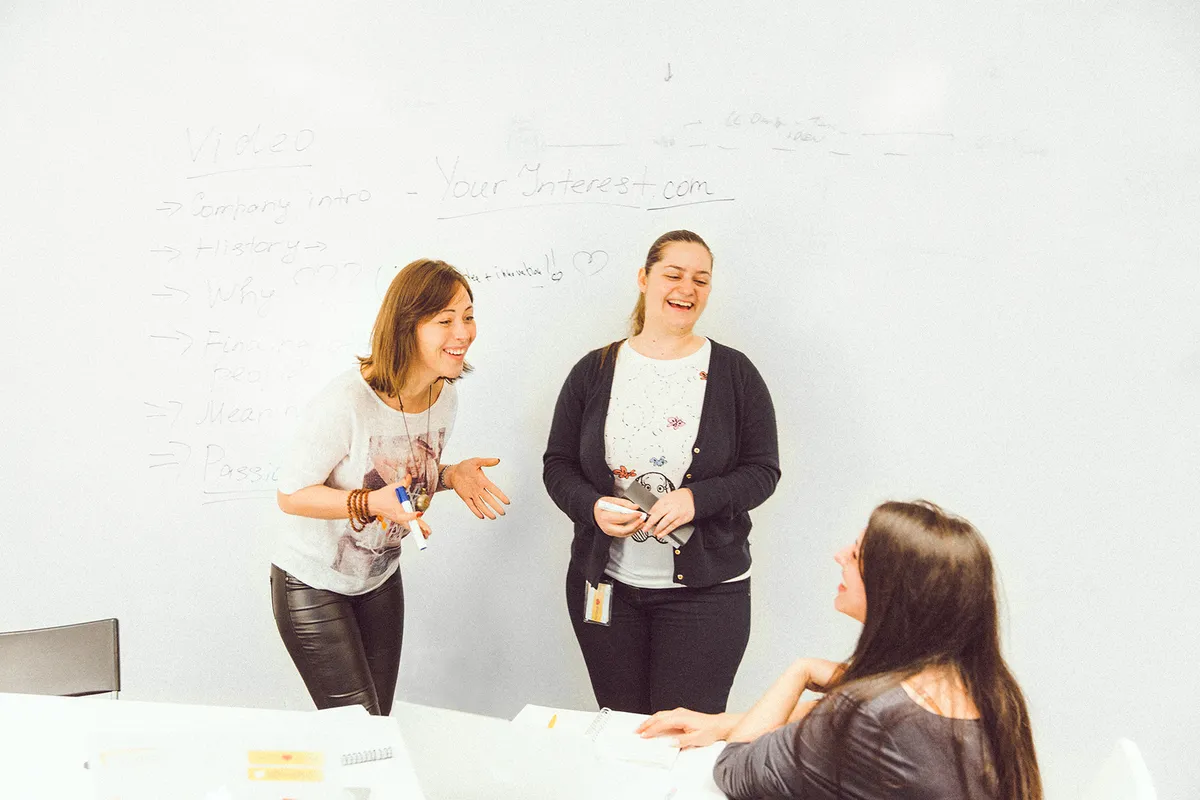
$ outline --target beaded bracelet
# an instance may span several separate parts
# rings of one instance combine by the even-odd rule
[[[365,489],[355,489],[350,491],[347,500],[347,513],[352,531],[361,532],[372,519],[369,510],[369,492]]]
[[[369,509],[369,490],[361,489],[358,502],[358,516],[359,522],[365,525],[373,521],[374,518]]]
[[[362,531],[366,525],[360,525],[357,520],[357,511],[356,507],[357,497],[360,490],[356,489],[350,491],[347,497],[347,514],[351,528],[356,532]]]

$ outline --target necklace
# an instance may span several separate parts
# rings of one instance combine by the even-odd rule
[[[418,460],[413,449],[413,440],[407,424],[407,414],[404,409],[403,402],[399,392],[396,393],[408,442],[413,468],[419,470],[423,476],[424,472],[425,459]],[[429,496],[424,481],[414,491],[410,493],[414,508],[419,512],[424,512],[429,506]],[[426,417],[427,428],[426,437],[426,445],[431,446],[430,416],[432,403],[432,383],[428,390]],[[412,481],[416,480],[417,476],[413,474]]]

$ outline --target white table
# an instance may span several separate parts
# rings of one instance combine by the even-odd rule
[[[99,736],[150,731],[161,737],[195,736],[197,742],[212,741],[213,732],[229,731],[232,739],[249,729],[321,734],[344,749],[358,749],[393,735],[398,725],[406,750],[395,758],[347,768],[343,775],[359,785],[372,787],[371,800],[408,800],[422,793],[427,800],[536,800],[638,798],[662,800],[675,788],[674,800],[722,798],[709,778],[714,752],[685,751],[673,772],[598,760],[586,743],[574,737],[513,725],[506,720],[406,703],[396,703],[391,719],[369,718],[358,709],[306,712],[200,706],[91,698],[64,698],[0,694],[0,796],[8,800],[88,799],[95,795],[95,774],[83,768],[83,762],[95,753]],[[420,789],[411,782],[414,773]]]

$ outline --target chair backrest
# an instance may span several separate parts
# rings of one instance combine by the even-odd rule
[[[0,633],[0,692],[66,696],[77,696],[120,692],[120,680],[118,620],[113,618],[64,626]]]
[[[1118,740],[1113,750],[1094,778],[1083,796],[1083,800],[1157,800],[1157,795],[1148,770],[1137,747],[1132,741],[1123,738]]]

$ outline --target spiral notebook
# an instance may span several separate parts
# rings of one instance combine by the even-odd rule
[[[341,764],[344,766],[349,766],[393,758],[395,754],[392,746],[384,746],[343,753],[341,756]]]

